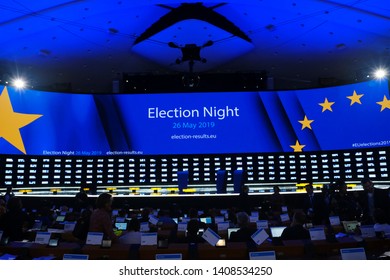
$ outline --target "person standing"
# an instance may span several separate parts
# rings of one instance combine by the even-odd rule
[[[111,218],[111,213],[112,209],[111,208],[113,200],[112,196],[108,193],[101,193],[97,199],[96,204],[96,209],[92,213],[90,220],[89,229],[90,232],[102,232],[104,235],[104,239],[108,239],[112,241],[116,241],[119,237],[114,234]]]

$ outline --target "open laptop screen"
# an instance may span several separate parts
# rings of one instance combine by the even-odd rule
[[[115,226],[118,230],[126,231],[127,229],[127,223],[125,222],[117,222],[116,221]]]
[[[211,217],[203,217],[205,218],[200,218],[200,221],[207,224],[211,224],[212,222],[212,221]]]
[[[270,229],[272,237],[281,237],[281,236],[283,232],[283,230],[287,227],[270,227]]]
[[[231,233],[236,232],[241,228],[228,228],[228,238],[230,241],[231,235]]]
[[[65,216],[61,215],[56,217],[56,222],[64,222],[65,220]]]
[[[345,232],[350,233],[351,233],[355,232],[357,225],[358,227],[360,223],[357,221],[343,221],[343,225]]]

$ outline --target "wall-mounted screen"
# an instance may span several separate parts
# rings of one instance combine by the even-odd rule
[[[382,148],[390,145],[390,130],[386,128],[390,115],[389,89],[387,81],[370,81],[362,83],[328,88],[305,90],[258,92],[234,92],[167,94],[118,94],[114,95],[84,94],[67,94],[27,90],[19,91],[12,88],[0,87],[0,154],[10,154],[53,156],[172,155],[205,154],[224,154],[327,151],[366,148]]]

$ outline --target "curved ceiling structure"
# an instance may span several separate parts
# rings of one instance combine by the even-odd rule
[[[5,80],[19,75],[27,77],[31,83],[36,85],[71,82],[75,91],[102,91],[110,89],[110,82],[121,73],[143,73],[160,74],[189,71],[186,63],[174,63],[182,54],[180,49],[190,44],[200,47],[211,41],[200,53],[206,62],[195,61],[194,71],[222,72],[267,71],[272,77],[314,85],[318,77],[334,77],[338,79],[351,80],[376,68],[390,64],[390,8],[387,0],[260,0],[195,1],[149,0],[145,1],[49,0],[36,1],[22,0],[2,0],[0,6],[0,79]]]

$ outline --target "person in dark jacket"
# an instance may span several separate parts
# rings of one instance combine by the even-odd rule
[[[315,224],[323,224],[325,219],[326,219],[326,208],[322,194],[318,193],[314,193],[314,189],[312,184],[308,184],[306,187],[306,193],[304,196],[302,208],[309,219],[310,220]]]
[[[310,239],[310,235],[308,230],[304,228],[304,226],[306,219],[306,215],[302,212],[296,212],[293,217],[293,222],[292,220],[291,226],[288,227],[283,230],[281,237],[282,240],[299,240]]]
[[[26,214],[22,210],[22,203],[20,198],[14,196],[9,199],[7,206],[7,212],[3,216],[0,222],[0,227],[4,232],[4,237],[8,237],[10,241],[19,241],[23,240],[24,233],[27,229],[28,223],[28,218]]]
[[[385,189],[380,189],[375,187],[373,182],[369,179],[364,179],[361,181],[364,191],[359,193],[358,201],[360,206],[362,210],[363,218],[362,216],[362,221],[366,223],[371,223],[375,220],[374,215],[376,209],[381,209],[385,213],[387,220],[389,217],[390,201],[389,192],[389,188]]]
[[[236,214],[237,218],[237,225],[238,225],[240,229],[236,232],[232,232],[230,236],[230,241],[233,242],[251,242],[252,240],[251,236],[253,235],[256,230],[256,229],[249,228],[249,224],[250,220],[248,214],[244,212],[240,212]]]

